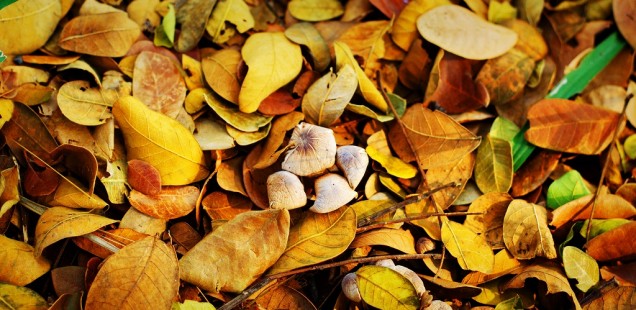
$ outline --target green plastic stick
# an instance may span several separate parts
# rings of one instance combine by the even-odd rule
[[[567,99],[583,91],[590,81],[611,62],[626,45],[626,42],[618,32],[614,32],[603,41],[588,55],[583,59],[578,67],[566,75],[555,85],[546,98],[556,98]],[[525,140],[525,133],[529,127],[528,122],[522,129],[513,139],[513,163],[514,171],[518,170],[532,153],[536,147]]]
[[[0,0],[0,10],[9,5],[17,1],[18,0]]]

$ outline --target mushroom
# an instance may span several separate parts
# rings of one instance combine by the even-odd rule
[[[278,171],[267,177],[267,190],[270,207],[274,209],[293,209],[305,206],[307,202],[307,197],[305,193],[303,185],[297,176],[287,171]]]
[[[301,123],[293,131],[289,142],[290,150],[288,151],[282,164],[282,168],[299,176],[313,176],[318,175],[328,168],[334,165],[336,152],[336,144],[335,137],[332,130],[327,128],[305,123]]]
[[[343,293],[348,299],[352,301],[357,303],[362,300],[357,283],[357,275],[354,273],[347,273],[343,278],[341,285]]]
[[[421,278],[415,272],[408,268],[404,266],[399,265],[395,265],[394,267],[388,267],[399,273],[411,282],[411,283],[414,287],[416,291],[418,296],[419,296],[424,292],[426,291],[424,284]]]
[[[316,179],[315,183],[316,199],[315,203],[309,210],[318,213],[327,213],[337,209],[343,206],[357,196],[357,192],[351,189],[346,179],[338,174],[328,173]]]
[[[355,189],[361,181],[366,171],[369,162],[369,158],[364,148],[352,145],[338,147],[336,154],[336,164],[340,170],[342,170],[349,183],[351,188]]]

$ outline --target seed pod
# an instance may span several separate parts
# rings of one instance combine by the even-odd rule
[[[364,148],[359,147],[357,146],[350,145],[339,147],[336,152],[336,164],[340,170],[342,170],[349,183],[351,188],[355,189],[363,178],[369,163],[369,158]]]
[[[306,123],[301,123],[293,131],[289,142],[290,150],[288,151],[282,164],[282,168],[299,176],[315,176],[320,174],[335,163],[336,147],[335,137],[332,130],[327,128]]]
[[[337,209],[343,206],[357,196],[357,192],[351,189],[346,179],[338,174],[328,173],[318,178],[315,182],[316,200],[314,204],[309,210],[318,213],[327,213]]]
[[[305,193],[303,185],[297,176],[287,171],[279,171],[272,174],[267,178],[267,190],[270,207],[274,209],[293,209],[305,206],[307,202],[307,197]]]

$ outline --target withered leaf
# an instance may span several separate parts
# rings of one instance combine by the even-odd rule
[[[125,55],[141,33],[139,26],[133,21],[129,19],[126,13],[120,12],[89,15],[75,17],[65,25],[61,33],[58,44],[63,48],[70,51],[91,55],[110,57],[120,57]]]
[[[181,32],[175,44],[175,49],[180,52],[186,52],[194,48],[198,43],[205,31],[205,26],[217,1],[215,0],[192,0],[181,2],[181,5],[177,7],[176,18],[177,18],[177,22],[181,24]]]
[[[133,189],[129,195],[129,201],[131,205],[141,212],[150,216],[163,219],[172,219],[184,216],[194,210],[199,194],[199,189],[194,186],[184,186],[180,187],[164,187],[157,195],[146,195]]]
[[[626,240],[630,240],[636,233],[636,222],[631,222],[608,231],[590,240],[586,245],[586,252],[595,259],[599,261],[605,261],[625,259],[629,259],[636,256],[636,245],[631,242],[626,242]]]
[[[34,250],[32,246],[26,243],[11,239],[3,235],[0,235],[0,281],[20,286],[25,286],[49,271],[50,265],[47,259],[41,256],[39,257],[34,256]]]
[[[552,235],[547,225],[547,211],[544,207],[530,203],[524,200],[516,199],[511,202],[508,207],[503,222],[503,240],[508,250],[518,259],[530,259],[539,256],[549,258],[556,258],[557,255]]]
[[[547,263],[543,264],[537,264],[526,267],[518,274],[505,284],[504,289],[513,288],[521,288],[525,287],[525,281],[529,278],[534,278],[546,284],[548,294],[553,294],[561,292],[568,294],[573,302],[575,309],[580,310],[581,307],[575,294],[570,285],[568,280],[560,267],[552,263]]]
[[[161,190],[161,177],[158,170],[148,163],[142,160],[135,159],[128,161],[127,176],[127,181],[130,186],[141,193],[148,195],[157,195]]]
[[[157,53],[146,51],[142,51],[135,60],[132,91],[134,96],[153,110],[160,112],[172,118],[176,118],[183,105],[186,93],[186,85],[176,65],[170,58]]]

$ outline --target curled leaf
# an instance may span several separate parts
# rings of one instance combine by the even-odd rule
[[[179,218],[188,214],[194,210],[199,194],[199,188],[192,186],[185,186],[181,187],[164,187],[157,195],[146,195],[140,192],[134,190],[130,192],[129,199],[130,204],[142,213],[156,218],[169,219]]]
[[[357,77],[352,67],[348,65],[343,65],[337,73],[330,72],[319,79],[310,86],[302,101],[302,110],[306,117],[308,122],[325,127],[329,127],[332,123],[338,119],[353,96],[358,85]]]

